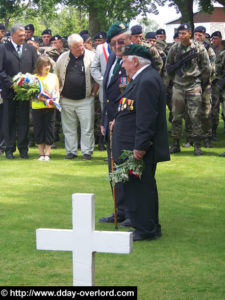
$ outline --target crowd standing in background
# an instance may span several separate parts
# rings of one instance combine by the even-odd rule
[[[108,146],[108,126],[107,122],[112,121],[115,115],[116,107],[111,107],[109,93],[115,94],[114,97],[125,88],[129,81],[124,68],[118,76],[116,84],[110,92],[110,84],[104,92],[104,76],[113,76],[106,71],[115,55],[120,59],[119,68],[122,64],[122,60],[116,53],[115,47],[120,48],[127,44],[136,44],[141,45],[149,51],[153,68],[160,74],[165,86],[167,105],[170,112],[169,120],[172,124],[172,134],[173,141],[169,153],[181,152],[180,139],[183,134],[182,129],[183,119],[185,123],[184,130],[186,141],[184,147],[194,146],[194,155],[200,155],[204,152],[201,147],[212,147],[211,141],[218,141],[217,132],[220,108],[225,130],[225,81],[224,77],[225,63],[225,52],[221,31],[216,31],[209,37],[204,26],[196,27],[193,33],[189,24],[182,24],[174,34],[174,44],[166,44],[166,33],[164,29],[159,29],[155,32],[148,32],[144,34],[141,25],[136,25],[128,29],[126,24],[126,38],[120,38],[116,44],[110,43],[105,32],[99,32],[92,38],[87,30],[82,30],[76,37],[75,47],[68,43],[72,37],[62,37],[58,34],[52,35],[51,29],[46,29],[42,32],[41,37],[35,36],[35,29],[32,23],[25,26],[17,25],[13,26],[10,33],[5,33],[5,26],[0,23],[0,86],[1,92],[0,115],[0,154],[5,153],[7,159],[13,159],[17,145],[21,158],[28,158],[28,146],[34,146],[36,141],[33,128],[32,111],[27,101],[13,101],[12,77],[19,72],[34,72],[34,67],[37,57],[44,55],[48,57],[51,63],[51,72],[55,72],[59,80],[60,100],[62,107],[62,113],[56,110],[54,114],[54,136],[52,148],[56,148],[55,142],[59,141],[59,133],[62,127],[66,151],[65,159],[73,159],[77,157],[78,146],[80,147],[84,159],[90,159],[94,149],[94,143],[98,144],[98,150],[105,150],[105,141]]]
[[[144,34],[141,25],[135,25],[129,29],[127,24],[117,21],[105,32],[96,33],[93,40],[86,29],[64,38],[57,34],[53,35],[50,29],[44,29],[41,38],[34,35],[35,29],[33,24],[12,26],[10,35],[4,35],[4,25],[0,23],[0,87],[1,91],[0,114],[0,155],[5,153],[6,159],[13,159],[17,146],[22,159],[28,159],[28,148],[37,144],[39,149],[39,161],[50,161],[50,150],[56,147],[55,143],[61,138],[59,134],[62,127],[66,154],[64,159],[77,159],[79,146],[84,160],[91,160],[96,141],[100,150],[107,150],[108,170],[112,172],[112,160],[120,164],[122,150],[132,150],[136,161],[142,160],[146,163],[142,178],[132,175],[129,182],[117,182],[114,189],[111,182],[111,187],[115,194],[117,213],[98,219],[102,223],[114,223],[116,217],[122,227],[133,226],[133,241],[158,239],[162,234],[158,213],[158,194],[155,176],[157,162],[170,160],[170,154],[175,154],[181,151],[180,140],[184,133],[186,138],[184,147],[193,147],[195,156],[203,155],[202,145],[206,148],[212,147],[211,141],[219,141],[216,132],[219,122],[220,105],[222,109],[222,118],[225,125],[225,51],[222,41],[222,34],[216,30],[211,36],[207,35],[205,27],[201,26],[196,27],[193,33],[190,24],[181,24],[174,35],[174,43],[169,45],[166,41],[166,31],[162,29]],[[46,90],[61,106],[61,113],[40,94],[27,101],[14,101],[15,92],[12,86],[12,77],[20,72],[35,73]],[[169,110],[169,120],[172,124],[171,135],[173,139],[170,150],[168,143],[166,115],[166,104]],[[185,124],[183,134],[182,129],[183,120]],[[225,152],[220,155],[225,157]]]

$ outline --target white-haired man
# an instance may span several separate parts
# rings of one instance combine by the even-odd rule
[[[63,132],[65,137],[65,146],[67,154],[65,158],[70,159],[77,157],[78,145],[78,123],[80,123],[81,133],[81,150],[84,160],[90,160],[94,147],[94,98],[92,95],[92,90],[93,84],[90,72],[90,66],[94,57],[94,52],[85,49],[82,37],[78,34],[71,34],[68,38],[69,51],[62,54],[57,61],[54,68],[59,80],[60,85],[61,101],[62,110],[61,115]]]
[[[129,181],[124,184],[124,193],[125,203],[131,224],[135,229],[133,232],[133,241],[157,239],[161,234],[161,228],[158,218],[158,198],[157,187],[155,177],[156,166],[158,162],[169,160],[169,151],[166,120],[166,108],[164,87],[160,75],[151,67],[151,56],[148,50],[140,45],[133,44],[125,46],[123,54],[123,66],[131,81],[122,94],[117,98],[118,110],[114,122],[112,151],[114,160],[117,164],[121,162],[120,156],[123,150],[132,150],[135,159],[139,160],[143,159],[145,166],[142,177],[140,179],[131,174]]]

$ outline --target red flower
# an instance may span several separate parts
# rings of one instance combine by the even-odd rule
[[[18,86],[21,86],[23,83],[25,79],[26,78],[21,78],[19,82],[18,81]]]
[[[132,176],[133,172],[132,170],[128,170],[130,176],[131,174]]]

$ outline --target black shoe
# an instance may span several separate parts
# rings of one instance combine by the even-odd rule
[[[65,159],[73,159],[77,157],[77,155],[70,153],[68,153],[65,157]]]
[[[20,155],[21,158],[24,159],[28,159],[29,157],[28,158],[28,153],[26,152],[21,152]]]
[[[132,227],[131,222],[129,218],[127,218],[119,225],[122,227],[131,227],[131,225]]]
[[[111,215],[107,217],[103,217],[99,219],[99,223],[114,223],[114,214]],[[123,222],[125,220],[124,217],[118,216],[117,217],[117,222]]]
[[[91,160],[92,159],[91,155],[87,154],[84,154],[83,156],[83,160]]]
[[[51,146],[51,149],[57,149],[57,147],[55,143],[54,142]]]
[[[133,241],[139,241],[148,240],[148,241],[152,240],[156,240],[158,237],[155,233],[154,235],[152,234],[144,234],[140,233],[135,230],[132,230],[128,231],[133,233]]]
[[[104,143],[104,136],[100,135],[99,134],[98,143],[98,149],[99,151],[103,151],[106,150]]]
[[[173,143],[170,149],[169,150],[170,154],[177,153],[181,151],[180,149],[179,140],[180,139],[175,139],[174,138]]]
[[[225,152],[219,155],[221,157],[225,157]]]
[[[14,159],[15,158],[13,154],[13,153],[10,152],[6,152],[6,158],[9,159]]]

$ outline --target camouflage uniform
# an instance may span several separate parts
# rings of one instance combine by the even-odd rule
[[[205,147],[211,147],[210,143],[210,139],[212,135],[211,113],[212,91],[211,85],[213,78],[214,80],[215,72],[215,66],[216,56],[214,51],[210,45],[211,44],[207,41],[203,41],[203,45],[204,45],[207,51],[209,58],[211,66],[211,76],[209,84],[203,89],[202,94],[202,111],[201,115],[202,119],[202,136],[205,140]],[[192,130],[190,119],[187,112],[185,114],[185,130],[186,134],[187,142],[191,142]]]
[[[220,92],[216,84],[216,83],[220,77],[220,75],[218,78],[217,73],[212,83],[212,107],[211,111],[212,129],[212,138],[215,142],[216,141],[218,140],[216,136],[216,130],[218,126],[219,122],[219,118],[220,102],[221,101],[220,96]],[[221,56],[220,55],[224,50],[224,48],[213,47],[213,49],[216,55],[216,65],[218,64],[220,65]],[[216,68],[217,70],[217,65]],[[218,58],[218,62],[217,60]]]
[[[209,58],[206,50],[204,46],[192,40],[190,45],[186,47],[182,46],[181,42],[174,44],[169,51],[166,63],[166,67],[174,66],[179,60],[179,56],[194,50],[197,56],[184,63],[177,69],[169,74],[173,81],[172,106],[173,119],[172,122],[172,136],[174,139],[174,143],[177,147],[180,152],[179,144],[179,140],[182,134],[182,119],[184,116],[185,109],[186,109],[191,122],[192,130],[192,136],[195,140],[195,144],[196,148],[200,149],[200,139],[202,135],[201,115],[202,107],[202,88],[206,88],[209,83],[211,68]]]
[[[148,43],[142,42],[142,46],[143,46],[148,49],[152,57],[154,62],[154,66],[157,71],[161,74],[161,72],[163,68],[163,61],[158,50],[157,49],[154,45]]]
[[[217,83],[221,78],[225,78],[225,50],[221,52],[220,53],[216,60],[216,75]],[[222,116],[224,123],[225,121],[225,85],[220,89],[216,86],[218,93],[218,98],[221,99],[222,107]]]

